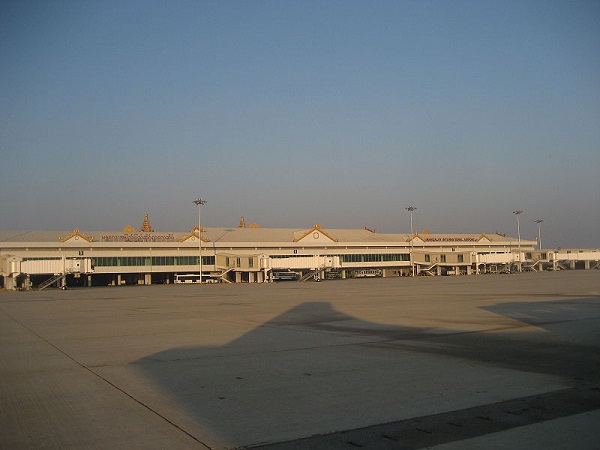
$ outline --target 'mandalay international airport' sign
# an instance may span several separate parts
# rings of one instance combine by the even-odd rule
[[[424,238],[425,243],[426,242],[477,242],[478,240],[477,238],[471,237],[431,237],[429,238]]]

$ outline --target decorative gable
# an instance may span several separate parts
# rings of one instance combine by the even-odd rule
[[[293,242],[298,242],[302,241],[308,243],[323,243],[338,242],[338,240],[327,233],[320,224],[315,224],[312,229],[302,233],[298,237],[294,238]]]
[[[491,242],[491,239],[484,233],[485,234],[481,234],[479,238],[478,237],[477,242]]]
[[[61,242],[78,242],[82,241],[91,242],[93,241],[93,238],[84,235],[76,228],[69,235],[64,237],[60,237],[59,240]]]
[[[423,243],[426,241],[424,239],[420,237],[418,233],[416,233],[412,238],[412,240],[410,236],[407,238],[407,242],[411,242],[411,241]]]
[[[179,239],[179,242],[184,242],[188,241],[193,242],[198,242],[198,234],[199,236],[198,230],[199,228],[197,224],[190,232],[189,234]],[[201,238],[203,242],[209,242],[209,240],[203,237]],[[200,232],[206,232],[206,228],[202,228]]]

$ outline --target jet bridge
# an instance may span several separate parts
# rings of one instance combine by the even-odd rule
[[[40,284],[38,288],[43,289],[55,283],[60,283],[64,286],[65,277],[70,274],[89,274],[94,272],[94,261],[90,258],[65,258],[67,257],[48,259],[24,259],[16,257],[8,257],[3,262],[3,270],[5,278],[5,287],[8,289],[30,288],[29,279],[30,275],[50,275],[49,279]],[[19,286],[17,281],[18,277],[23,275],[27,278],[23,286]]]
[[[316,276],[318,273],[333,269],[337,269],[341,267],[340,256],[324,256],[311,255],[307,256],[271,257],[261,259],[262,268],[265,272],[265,278],[268,279],[267,272],[283,270],[286,271],[297,271],[301,273],[300,281],[304,281],[312,276]]]

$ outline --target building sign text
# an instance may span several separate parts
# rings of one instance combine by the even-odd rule
[[[429,238],[424,238],[425,243],[426,242],[477,242],[478,239],[477,239],[473,237],[431,237]]]
[[[172,233],[166,234],[140,233],[126,233],[128,234],[116,235],[103,235],[102,240],[106,242],[169,242],[176,241],[175,237]]]

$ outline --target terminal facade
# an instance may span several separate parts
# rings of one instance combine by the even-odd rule
[[[528,271],[579,269],[599,269],[599,249],[536,250],[537,240],[518,239],[501,234],[433,234],[426,232],[410,234],[381,234],[368,229],[328,229],[318,224],[306,229],[246,227],[244,218],[236,228],[194,228],[187,232],[154,232],[147,215],[140,230],[128,226],[120,231],[0,231],[0,280],[4,289],[42,289],[48,286],[68,287],[106,286],[210,282],[255,283],[285,280],[303,281],[371,277],[466,275]]]

